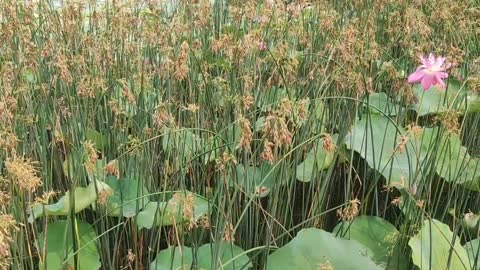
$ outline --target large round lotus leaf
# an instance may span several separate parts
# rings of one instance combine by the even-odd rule
[[[260,197],[264,197],[268,195],[273,185],[274,185],[275,177],[278,172],[274,167],[266,163],[259,167],[253,166],[246,166],[246,167],[242,164],[238,164],[236,167],[236,176],[237,182],[231,181],[229,183],[231,187],[238,187],[239,185],[244,189],[248,188],[253,195]]]
[[[77,213],[88,207],[97,200],[97,196],[98,192],[106,192],[110,194],[114,192],[106,183],[99,181],[94,181],[86,187],[79,187],[75,188],[74,197],[75,203],[75,207],[74,212]],[[38,204],[33,205],[31,214],[28,218],[28,222],[32,222],[37,218],[44,216],[54,216],[69,215],[71,206],[70,205],[70,191],[67,191],[56,203],[48,205]]]
[[[90,224],[82,221],[77,221],[76,226],[75,233],[72,233],[72,225],[68,222],[64,220],[60,220],[48,225],[46,239],[43,231],[38,237],[40,248],[39,250],[44,250],[44,240],[46,240],[46,262],[40,262],[40,269],[48,270],[69,269],[90,270],[99,269],[101,265],[98,251],[96,243],[93,239],[96,239],[96,233]],[[76,251],[73,250],[73,237],[79,240],[77,254],[78,256],[79,268],[75,267],[74,262],[74,255]],[[68,259],[65,263],[63,262]]]
[[[415,104],[411,105],[410,108],[414,110],[421,116],[429,114],[444,112],[457,108],[463,110],[465,107],[465,102],[467,94],[466,88],[462,86],[460,82],[453,79],[448,79],[448,90],[443,90],[437,87],[432,87],[428,90],[423,90],[419,84],[414,85],[412,89],[415,96],[417,100]]]
[[[369,249],[372,253],[368,254],[377,264],[385,266],[388,269],[407,269],[408,259],[403,256],[402,252],[397,244],[399,233],[393,225],[387,221],[379,217],[371,216],[359,216],[352,222],[342,222],[335,227],[333,233],[338,236],[357,241],[358,242]]]
[[[415,146],[415,152],[420,152],[431,157],[435,158],[435,172],[447,181],[456,184],[460,184],[469,189],[477,191],[480,191],[480,159],[476,158],[473,158],[469,155],[466,147],[462,146],[460,137],[458,134],[443,132],[437,127],[435,128],[424,128],[421,134],[412,141]]]
[[[93,181],[97,180],[98,181],[105,181],[106,177],[105,169],[106,163],[107,162],[103,159],[99,159],[95,162],[95,166],[93,170],[91,170],[87,169],[87,173],[90,180],[91,179]]]
[[[203,216],[209,214],[209,202],[204,198],[196,194],[189,192],[177,192],[166,202],[149,202],[141,212],[137,216],[137,225],[140,229],[145,228],[149,229],[155,226],[164,226],[182,223],[189,221],[198,221]],[[186,215],[193,210],[193,216],[190,217]]]
[[[436,162],[436,172],[447,181],[457,184],[461,184],[467,188],[477,191],[480,191],[480,159],[471,157],[468,153],[466,148],[461,145],[461,140],[459,134],[445,134],[437,147],[438,151]]]
[[[474,269],[476,270],[480,269],[480,239],[475,239],[466,243],[464,246],[467,252],[469,259],[469,265],[470,269]]]
[[[169,247],[161,251],[157,254],[154,260],[150,264],[150,268],[148,269],[155,270],[160,270],[183,269],[191,269],[192,261],[193,263],[192,249],[188,247]]]
[[[471,157],[466,148],[462,145],[459,135],[443,131],[439,128],[423,128],[419,134],[413,132],[407,133],[403,128],[397,127],[386,117],[379,115],[368,115],[356,123],[352,130],[345,138],[345,143],[348,148],[356,151],[365,159],[370,166],[381,173],[387,180],[389,184],[397,184],[404,187],[410,187],[414,179],[421,179],[422,166],[430,164],[434,161],[436,173],[449,182],[462,185],[471,190],[480,191],[480,159]],[[406,143],[402,149],[399,148],[401,135],[406,137]]]
[[[425,220],[421,229],[415,236],[410,239],[408,243],[412,250],[412,255],[413,263],[422,270],[433,269],[469,270],[469,258],[466,250],[461,246],[459,237],[453,234],[447,225],[437,220],[433,219],[431,220]]]
[[[350,270],[365,269],[374,270],[383,268],[378,265],[367,255],[373,253],[368,248],[355,241],[337,238],[332,234],[322,230],[314,228],[310,228],[301,230],[296,237],[284,246],[274,252],[268,257],[267,270],[315,269],[335,269]]]
[[[110,216],[117,216],[132,217],[137,214],[137,208],[142,209],[149,201],[148,197],[144,197],[145,194],[148,194],[142,183],[135,179],[117,179],[114,177],[107,177],[106,182],[113,190],[113,194],[108,198],[107,205],[107,210]]]
[[[304,161],[299,164],[296,168],[296,178],[303,182],[310,182],[316,174],[323,170],[327,169],[332,164],[335,153],[335,151],[326,151],[323,146],[323,139],[319,138],[315,143],[314,147],[309,151]],[[338,138],[337,134],[332,136],[333,142],[336,142]]]
[[[421,116],[431,114],[445,112],[454,109],[461,111],[465,111],[469,113],[480,112],[480,96],[467,90],[469,89],[459,81],[452,78],[448,80],[448,90],[443,90],[437,87],[432,87],[426,91],[418,84],[413,87],[413,92],[417,100],[418,101],[414,104],[409,107],[416,111]]]
[[[139,229],[145,228],[149,229],[154,226],[164,226],[171,225],[175,224],[178,219],[178,222],[183,222],[183,219],[180,214],[175,213],[175,214],[170,213],[167,209],[167,202],[149,202],[141,212],[137,216],[137,225]]]
[[[104,181],[106,177],[105,171],[104,169],[107,162],[103,159],[99,159],[95,161],[94,167],[90,168],[86,168],[86,166],[82,165],[86,169],[88,177],[91,181]],[[66,176],[70,176],[75,169],[74,164],[84,164],[85,162],[84,158],[74,154],[69,154],[63,163],[63,170]]]
[[[196,249],[185,247],[170,247],[158,253],[154,261],[150,265],[150,270],[190,269],[222,269],[226,270],[243,269],[247,269],[252,266],[249,258],[241,248],[228,242],[222,241],[215,244],[205,244]],[[193,253],[196,252],[196,261],[195,263]]]
[[[180,156],[183,160],[187,160],[193,157],[201,151],[203,146],[205,142],[198,136],[191,131],[187,129],[172,129],[165,127],[162,130],[163,134],[162,143],[163,148],[167,151],[168,154],[176,156],[180,154]]]
[[[87,139],[95,143],[95,145],[98,150],[102,150],[107,146],[108,142],[108,141],[107,137],[94,129],[87,128],[86,130],[86,134],[85,135]]]
[[[398,114],[400,110],[401,106],[394,102],[390,97],[388,97],[386,93],[380,92],[382,93],[375,93],[371,94],[368,98],[368,104],[364,105],[367,106],[369,112],[373,114],[383,114],[389,116],[394,116]],[[367,99],[364,99],[365,102],[367,102]]]
[[[364,115],[362,119],[355,124],[351,132],[346,136],[345,141],[346,147],[359,153],[373,169],[375,169],[385,177],[390,185],[396,184],[400,186],[408,186],[417,166],[418,158],[413,158],[414,150],[410,143],[406,143],[404,149],[398,149],[400,136],[407,133],[402,127],[397,127],[385,116],[373,115]]]
[[[198,249],[197,254],[197,269],[222,269],[226,270],[245,269],[249,269],[252,265],[249,258],[246,254],[243,249],[229,242],[225,241],[221,241],[213,245],[207,244],[203,245]]]

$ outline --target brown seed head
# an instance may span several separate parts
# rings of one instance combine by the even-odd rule
[[[335,148],[335,144],[331,135],[329,134],[324,134],[323,141],[322,145],[324,150],[328,152],[332,152]]]
[[[106,165],[104,169],[105,172],[110,175],[114,175],[118,180],[120,177],[120,173],[118,167],[118,162],[115,158],[114,160],[112,160],[107,164]]]
[[[249,120],[242,116],[241,116],[239,120],[239,122],[241,129],[241,136],[239,146],[241,148],[248,152],[251,152],[251,143],[253,136],[253,132],[251,128],[251,125]]]
[[[350,201],[349,202],[343,209],[339,209],[337,212],[337,214],[341,220],[346,221],[350,221],[350,222],[354,220],[357,215],[358,217],[359,211],[360,202],[358,199],[354,199]]]
[[[35,167],[35,163],[27,158],[15,157],[6,160],[5,164],[7,176],[11,180],[13,186],[18,186],[22,191],[32,192],[42,185],[41,178],[37,176],[38,172]]]
[[[231,243],[235,242],[235,235],[234,226],[230,223],[228,222],[226,225],[224,233],[223,241],[224,240],[228,242],[232,242]]]

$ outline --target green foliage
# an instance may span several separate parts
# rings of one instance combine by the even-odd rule
[[[137,225],[139,229],[145,228],[149,229],[155,226],[164,226],[183,223],[186,222],[196,222],[203,216],[208,214],[210,210],[209,202],[204,198],[196,194],[189,192],[177,192],[166,202],[149,202],[141,212],[137,216]]]
[[[104,149],[107,145],[108,144],[107,137],[99,132],[93,129],[88,128],[90,129],[86,129],[86,138],[94,143],[98,150],[99,149]]]
[[[470,264],[469,265],[470,269],[480,269],[480,258],[479,254],[480,248],[480,239],[475,239],[473,240],[468,242],[463,246],[467,252]]]
[[[71,223],[65,220],[59,220],[48,225],[43,233],[38,234],[39,246],[40,251],[45,250],[45,261],[40,261],[40,269],[49,270],[55,270],[68,268],[82,270],[99,269],[101,266],[100,258],[96,242],[97,237],[95,231],[91,225],[82,221],[75,221],[73,232]],[[78,248],[74,251],[73,239],[74,237]],[[75,266],[74,256],[78,257],[78,267]]]
[[[415,152],[410,144],[405,145],[406,150],[400,151],[397,150],[398,141],[402,135],[406,135],[406,131],[402,127],[397,125],[389,118],[379,115],[364,115],[362,119],[356,122],[351,132],[346,136],[345,141],[346,146],[360,154],[372,168],[376,170],[386,178],[388,184],[393,185],[404,186],[409,184],[415,172],[419,159],[411,157]]]
[[[400,112],[401,106],[391,99],[386,93],[382,92],[378,93],[374,93],[370,95],[369,94],[368,100],[364,99],[365,103],[366,102],[368,101],[368,105],[366,105],[369,112],[370,113],[375,114],[379,114],[387,116],[394,116],[396,115]]]
[[[429,161],[434,161],[434,166],[435,172],[445,180],[454,184],[462,185],[466,188],[477,191],[480,190],[480,167],[479,159],[471,157],[467,148],[463,146],[459,135],[445,131],[438,127],[432,128],[423,128],[421,134],[417,136],[410,136],[413,149],[412,158],[417,158],[419,167],[426,166]]]
[[[322,267],[327,268],[351,270],[356,269],[383,269],[367,256],[373,252],[357,242],[338,238],[329,233],[319,229],[310,228],[301,230],[296,237],[284,246],[274,252],[268,257],[267,270],[308,269],[318,269]],[[348,253],[348,260],[346,258]]]
[[[180,154],[180,157],[184,160],[188,160],[194,157],[201,152],[204,148],[208,146],[208,143],[203,140],[198,136],[191,131],[187,129],[180,129],[178,130],[165,127],[162,131],[163,131],[162,144],[167,153],[171,155],[175,155]]]
[[[476,94],[468,93],[466,98],[467,100],[467,112],[472,113],[479,113],[480,111],[480,95],[478,94]]]
[[[183,269],[187,269],[191,268],[192,263],[193,259],[192,249],[188,247],[169,247],[161,251],[157,254],[155,258],[150,264],[150,269],[155,270]]]
[[[74,212],[77,213],[81,211],[91,205],[91,204],[96,202],[97,198],[98,192],[103,192],[112,193],[113,191],[110,186],[103,182],[97,181],[91,183],[86,187],[76,187],[73,195],[74,201]],[[30,223],[35,221],[33,220],[43,216],[63,216],[70,215],[71,207],[71,192],[67,191],[56,203],[46,205],[37,203],[32,206],[32,212],[28,219]]]
[[[189,269],[193,267],[192,269],[223,269],[227,270],[242,269],[246,269],[253,266],[252,265],[249,258],[243,249],[235,245],[225,241],[221,241],[213,244],[205,244],[194,250],[188,247],[170,247],[159,252],[154,260],[150,265],[150,269],[155,270],[180,269]]]
[[[444,224],[437,220],[433,219],[424,221],[420,231],[416,235],[412,237],[408,243],[412,250],[412,258],[415,265],[422,269],[469,269],[469,258],[467,253],[460,243],[460,239],[450,231],[448,225]]]
[[[480,120],[478,23],[480,16],[475,0],[453,5],[445,1],[270,1],[173,1],[86,1],[27,1],[3,0],[0,9],[0,269],[38,269],[43,255],[38,243],[47,240],[48,269],[58,267],[66,259],[72,269],[74,249],[78,251],[81,269],[114,269],[174,268],[211,269],[290,269],[404,269],[414,263],[422,269],[445,269],[447,258],[451,258],[451,269],[473,268],[478,235],[480,176]],[[426,56],[431,51],[459,64],[448,70],[447,90],[432,88],[425,91],[416,84],[409,84],[407,77],[419,63],[415,52],[421,49]],[[59,219],[75,220],[85,240],[73,241],[72,227]],[[428,218],[436,220],[418,233],[418,224]],[[339,216],[357,216],[353,223],[337,221]],[[458,245],[468,240],[465,253]],[[324,139],[332,135],[332,148]],[[455,209],[453,220],[447,209]],[[90,238],[93,244],[81,249]],[[219,239],[235,240],[233,245]],[[334,234],[324,230],[335,227]],[[266,126],[266,119],[276,119]]]
[[[274,109],[272,108],[278,107],[278,103],[284,98],[288,98],[287,90],[284,88],[273,87],[273,88],[258,92],[256,97],[257,103],[256,103],[258,108],[265,111],[270,111]]]
[[[477,191],[480,191],[480,159],[471,157],[466,147],[462,146],[462,143],[458,134],[444,134],[439,141],[438,138],[435,147],[437,149],[436,164],[436,172],[447,181],[456,184],[460,184],[467,188]],[[434,135],[440,132],[438,128],[424,129],[424,140],[428,140],[426,137],[430,136],[434,138],[439,136]]]
[[[447,90],[443,90],[437,87],[433,87],[427,91],[423,90],[419,84],[413,86],[413,91],[418,101],[414,104],[409,107],[417,112],[419,116],[424,116],[424,115],[440,113],[458,109],[463,111],[466,106],[466,97],[468,92],[465,87],[463,87],[459,81],[454,79],[448,79],[448,86]]]
[[[112,188],[113,194],[108,197],[107,206],[107,213],[112,216],[117,216],[132,217],[139,213],[137,209],[141,209],[149,203],[148,192],[141,181],[139,181],[136,179],[131,179],[125,178],[117,179],[114,177],[108,177],[105,182]]]
[[[261,167],[257,167],[251,166],[244,167],[243,164],[238,164],[236,167],[236,177],[238,181],[238,184],[230,180],[230,186],[234,188],[238,188],[239,184],[244,190],[247,186],[251,190],[249,193],[259,197],[264,197],[268,195],[270,191],[274,184],[276,174],[278,171],[270,165],[264,162]]]
[[[379,217],[371,216],[358,216],[351,222],[341,222],[333,229],[333,234],[352,240],[356,241],[369,249],[372,253],[366,254],[373,259],[377,264],[385,266],[386,269],[407,269],[408,260],[400,248],[399,242],[400,232],[389,222]]]
[[[335,151],[328,151],[324,149],[323,143],[323,139],[316,139],[314,146],[308,153],[304,161],[297,165],[296,170],[296,178],[303,182],[310,182],[317,173],[330,167],[334,161]],[[332,136],[333,142],[336,142],[338,138],[337,134]]]

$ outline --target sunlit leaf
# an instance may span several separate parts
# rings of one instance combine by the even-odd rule
[[[101,150],[105,148],[107,146],[108,142],[107,137],[94,129],[88,128],[86,130],[86,136],[87,140],[89,140],[95,143],[95,147],[99,150]]]
[[[175,213],[170,213],[166,208],[168,203],[164,202],[155,202],[151,201],[144,208],[137,216],[137,225],[140,229],[145,228],[149,229],[156,225],[156,226],[169,225],[175,224],[174,217],[178,217],[178,219],[183,221],[183,218]]]
[[[377,114],[383,114],[389,116],[394,116],[398,114],[400,110],[400,105],[396,104],[390,97],[388,97],[386,93],[382,92],[378,93],[374,93],[369,96],[368,100],[368,104],[365,105],[368,109],[370,113]],[[367,99],[363,100],[367,102]]]
[[[466,250],[461,246],[459,237],[453,234],[448,226],[435,219],[430,220],[425,220],[421,229],[415,236],[410,239],[408,243],[412,250],[412,257],[414,264],[418,266],[421,269],[453,269],[458,270],[465,269],[465,270],[469,269],[469,259]]]
[[[169,247],[161,251],[157,254],[154,260],[150,264],[150,268],[148,269],[155,270],[160,270],[183,269],[190,269],[193,261],[193,250],[189,247]]]
[[[455,184],[459,184],[471,190],[480,191],[480,159],[471,157],[468,152],[467,148],[463,146],[459,135],[443,131],[439,127],[434,128],[424,128],[421,134],[414,142],[417,147],[417,152],[420,151],[429,156],[435,158],[435,172],[447,181]]]
[[[69,269],[92,270],[101,268],[100,257],[95,240],[96,238],[96,233],[91,225],[82,221],[76,221],[74,234],[72,231],[72,225],[68,222],[64,220],[60,220],[47,225],[45,231],[38,235],[38,238],[40,249],[38,250],[43,251],[45,246],[46,257],[46,261],[40,261],[40,269],[48,270]],[[77,257],[78,255],[79,268],[75,267],[74,259],[73,240],[74,236],[78,241]],[[46,240],[46,246],[43,244]],[[68,260],[64,263],[64,262],[68,257]]]
[[[238,188],[240,187],[244,190],[248,188],[251,194],[259,197],[263,197],[267,196],[270,192],[273,185],[274,185],[275,177],[279,170],[275,170],[271,165],[264,163],[261,167],[250,166],[246,166],[246,167],[242,164],[238,164],[236,167],[236,179],[239,181],[235,183],[232,181],[229,182],[231,187]]]
[[[229,242],[225,241],[221,241],[212,245],[208,244],[203,245],[198,249],[197,258],[197,267],[200,269],[223,269],[227,270],[244,269],[249,269],[252,265],[249,258],[246,254],[243,249]]]
[[[106,162],[104,159],[97,159],[93,167],[88,169],[85,165],[85,159],[78,155],[71,154],[67,156],[62,165],[65,175],[71,177],[72,170],[76,169],[74,165],[76,163],[84,167],[87,173],[90,180],[95,181],[104,181],[106,176],[104,168],[105,168]],[[77,167],[78,170],[81,167]]]
[[[359,216],[352,222],[342,222],[335,227],[333,233],[344,238],[354,240],[358,242],[369,249],[372,253],[368,254],[377,264],[385,266],[388,269],[407,269],[408,260],[402,253],[397,242],[400,234],[394,226],[387,221],[379,217],[371,216]]]
[[[296,170],[296,178],[303,182],[310,182],[315,175],[321,171],[326,169],[330,167],[333,161],[335,151],[328,151],[324,149],[323,144],[323,139],[319,137],[316,141],[314,146],[308,153],[304,161],[297,165]],[[338,138],[338,134],[332,135],[332,141],[336,142]]]
[[[162,138],[162,143],[163,147],[168,153],[172,155],[176,155],[181,154],[183,159],[187,159],[191,158],[201,150],[203,149],[203,143],[202,139],[191,131],[187,129],[181,129],[177,130],[164,127],[162,131],[164,134]]]
[[[99,159],[95,162],[95,166],[93,170],[87,170],[88,175],[90,179],[101,181],[105,181],[106,179],[106,175],[105,171],[106,161],[103,159]]]
[[[241,248],[235,245],[225,241],[220,241],[222,242],[211,244],[205,244],[199,247],[196,251],[196,256],[197,260],[195,263],[192,248],[188,247],[170,247],[159,252],[154,260],[150,265],[150,269],[155,270],[186,269],[223,269],[227,270],[242,269],[247,269],[252,266],[249,258]]]
[[[408,186],[410,182],[410,178],[414,176],[415,171],[417,168],[417,163],[420,159],[413,156],[408,156],[416,153],[410,143],[405,144],[403,149],[398,148],[400,136],[405,135],[406,131],[401,126],[396,126],[386,117],[379,115],[364,115],[362,119],[356,122],[351,132],[346,136],[345,141],[346,147],[359,153],[371,167],[379,172],[387,179],[387,183],[391,185],[395,184],[399,186]]]
[[[465,102],[465,98],[467,94],[466,88],[462,86],[460,82],[453,79],[448,79],[448,86],[447,90],[440,89],[439,87],[432,87],[428,90],[424,91],[420,84],[413,85],[413,92],[417,100],[418,101],[414,104],[409,107],[414,110],[421,116],[429,114],[444,112],[448,111],[452,109],[459,109],[464,110],[466,104]]]
[[[142,209],[149,201],[148,197],[144,196],[149,193],[148,192],[141,182],[136,179],[131,179],[125,178],[117,179],[114,177],[107,177],[106,182],[113,190],[113,194],[108,198],[107,205],[107,211],[110,216],[117,216],[132,217],[137,214],[137,208]]]
[[[189,192],[177,192],[166,202],[149,202],[141,212],[137,216],[137,225],[140,229],[145,228],[149,229],[155,226],[164,226],[176,224],[193,221],[194,222],[198,221],[201,217],[209,213],[209,202],[204,198],[196,194]],[[186,213],[192,213],[194,216],[187,216]]]
[[[114,191],[105,183],[97,181],[90,183],[87,187],[79,187],[75,188],[74,197],[75,207],[74,212],[77,213],[88,207],[97,200],[97,192],[106,192],[110,194]],[[37,218],[44,216],[56,216],[69,215],[71,210],[70,201],[70,191],[67,191],[56,203],[52,204],[45,205],[37,203],[32,206],[32,213],[28,218],[29,222],[33,222]]]
[[[473,240],[468,242],[463,246],[467,252],[469,259],[469,265],[470,269],[476,270],[480,269],[480,239],[475,239]]]
[[[471,157],[468,153],[467,148],[462,146],[460,136],[457,134],[444,134],[440,144],[437,147],[439,152],[436,161],[436,172],[447,181],[465,186],[465,187],[476,191],[480,191],[480,159]],[[435,129],[430,132],[434,133]]]
[[[339,269],[346,270],[367,269],[371,270],[383,268],[379,266],[366,254],[371,254],[372,251],[355,241],[338,238],[327,232],[319,229],[311,228],[301,230],[296,237],[284,246],[272,253],[268,258],[266,270],[280,270],[303,269]]]

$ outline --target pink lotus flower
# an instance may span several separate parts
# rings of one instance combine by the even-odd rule
[[[432,86],[438,86],[442,89],[447,88],[443,80],[448,77],[448,73],[446,71],[451,65],[445,63],[446,57],[435,57],[431,52],[428,57],[420,56],[421,62],[422,60],[422,65],[417,68],[415,72],[408,76],[408,82],[411,83],[419,82],[424,90],[428,90]]]

